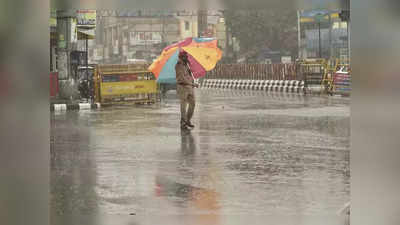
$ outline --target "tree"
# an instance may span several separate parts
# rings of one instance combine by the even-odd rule
[[[297,39],[297,16],[296,11],[291,9],[283,10],[276,10],[270,9],[268,10],[248,10],[232,11],[228,10],[224,11],[224,15],[228,30],[230,30],[231,34],[239,40],[240,44],[240,54],[248,57],[249,58],[253,58],[262,52],[268,50],[286,52],[293,56],[297,55],[298,46]]]

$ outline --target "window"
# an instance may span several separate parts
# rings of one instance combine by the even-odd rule
[[[190,28],[190,23],[187,21],[185,21],[185,29],[187,32]]]

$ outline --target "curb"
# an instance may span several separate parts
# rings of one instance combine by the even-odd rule
[[[277,92],[283,92],[300,93],[304,92],[305,87],[304,86],[304,81],[292,80],[230,80],[210,79],[206,79],[201,83],[201,88],[210,89],[226,89],[249,90],[260,90],[270,92],[274,91]]]
[[[76,104],[54,104],[50,105],[50,111],[61,111],[78,110],[84,110],[97,109],[101,107],[99,103],[92,104],[88,103],[80,103]]]

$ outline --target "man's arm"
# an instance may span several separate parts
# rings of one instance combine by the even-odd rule
[[[186,66],[186,67],[188,71],[189,74],[188,79],[191,84],[191,86],[198,88],[200,86],[194,82],[194,78],[193,74],[189,65]]]

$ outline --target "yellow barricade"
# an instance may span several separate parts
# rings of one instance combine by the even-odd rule
[[[149,94],[153,93],[157,93],[157,85],[155,80],[147,80],[143,81],[139,81],[121,82],[102,82],[100,86],[101,95],[102,97],[128,95],[145,93]]]
[[[126,65],[97,65],[94,75],[95,101],[102,103],[125,102],[144,103],[155,103],[158,99],[158,87],[154,75],[150,72],[146,70],[147,65],[128,64]]]

